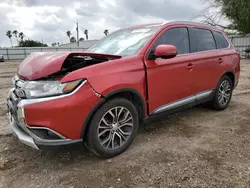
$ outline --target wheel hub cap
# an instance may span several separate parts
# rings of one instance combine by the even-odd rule
[[[112,129],[113,131],[117,131],[118,127],[118,123],[114,123],[116,124],[112,124]]]

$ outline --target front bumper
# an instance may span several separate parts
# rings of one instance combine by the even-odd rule
[[[91,110],[101,99],[94,94],[90,86],[86,83],[76,91],[68,95],[55,97],[32,99],[19,99],[15,93],[15,88],[11,89],[7,97],[8,115],[13,132],[21,142],[36,149],[44,149],[57,148],[63,146],[63,147],[78,143],[82,143],[81,131],[83,130],[83,125],[86,117]],[[37,133],[42,129],[51,133],[57,138],[48,139],[48,135],[45,136]]]
[[[57,148],[57,149],[60,148],[71,145],[76,145],[74,144],[82,143],[82,139],[74,140],[67,139],[61,140],[55,140],[57,141],[50,140],[36,139],[36,136],[32,135],[32,133],[28,131],[28,129],[27,128],[25,132],[25,129],[21,128],[20,124],[14,119],[10,112],[8,112],[7,115],[9,119],[10,124],[14,135],[23,143],[33,148],[38,150],[40,149],[45,150],[49,150]]]
[[[13,131],[13,132],[18,138],[21,142],[35,149],[39,149],[37,145],[35,143],[32,137],[20,129],[20,128],[14,120],[14,119],[11,115],[9,111],[7,114],[7,115],[9,119],[11,127]]]

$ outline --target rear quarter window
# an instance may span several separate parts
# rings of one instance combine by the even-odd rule
[[[189,31],[190,31],[191,45],[191,51],[194,52],[198,52],[203,51],[212,50],[216,49],[216,44],[213,35],[211,31],[206,29],[192,28],[190,28]]]
[[[220,49],[227,48],[229,45],[228,41],[226,40],[223,34],[219,32],[213,31],[213,34],[217,45],[217,49]]]

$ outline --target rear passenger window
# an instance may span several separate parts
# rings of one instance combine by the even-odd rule
[[[228,42],[222,34],[222,33],[214,31],[213,30],[213,34],[217,45],[217,49],[221,49],[226,48],[230,45],[229,44]]]
[[[209,30],[204,29],[190,28],[191,46],[191,51],[193,52],[197,52],[211,50],[216,49],[216,44],[213,36],[211,31]]]
[[[177,49],[178,54],[184,54],[189,53],[189,41],[188,32],[187,28],[175,28],[167,30],[161,37],[160,35],[160,37],[156,42],[154,46],[154,48],[159,45],[164,44],[174,45]]]

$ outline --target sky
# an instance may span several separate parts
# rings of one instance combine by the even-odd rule
[[[76,22],[79,22],[80,37],[85,38],[84,31],[86,28],[89,33],[89,40],[102,38],[104,35],[103,30],[108,29],[110,33],[118,29],[135,25],[149,23],[156,23],[170,21],[191,21],[200,14],[204,7],[200,0],[0,0],[0,47],[7,47],[11,45],[9,39],[6,35],[7,30],[17,30],[24,33],[26,39],[31,39],[41,41],[50,45],[52,42],[68,43],[69,39],[66,34],[66,31],[71,31],[72,36],[76,37]],[[13,35],[12,40],[14,46],[18,43],[16,39]]]

